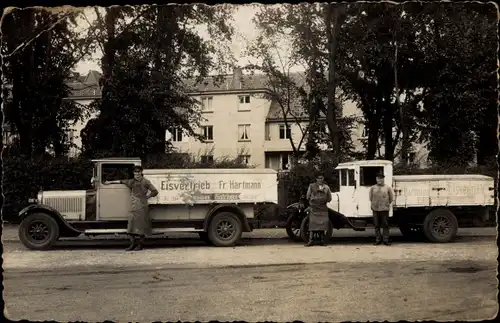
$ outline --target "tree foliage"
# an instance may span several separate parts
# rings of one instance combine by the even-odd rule
[[[342,97],[355,102],[362,112],[368,133],[365,158],[375,159],[381,143],[385,152],[383,158],[390,160],[400,157],[405,165],[412,149],[411,142],[426,142],[431,161],[441,164],[452,158],[465,166],[477,156],[479,164],[496,155],[497,100],[496,77],[496,9],[490,4],[421,3],[410,2],[399,5],[386,3],[353,3],[345,6],[316,4],[270,6],[262,9],[255,19],[263,37],[281,37],[289,39],[292,59],[308,73],[308,81],[318,98],[328,96],[339,85]],[[310,115],[318,110],[333,111],[324,101],[316,100]],[[338,125],[331,114],[326,120]]]
[[[261,34],[251,48],[254,55],[263,60],[264,69],[269,76],[277,75],[277,69],[273,63],[272,54],[268,50],[280,39],[287,39],[287,43],[290,50],[288,67],[282,66],[284,71],[280,74],[286,76],[286,69],[290,71],[291,67],[302,66],[305,72],[305,78],[298,91],[301,95],[302,107],[309,119],[307,129],[309,134],[306,146],[309,153],[313,152],[317,153],[317,140],[320,136],[324,143],[326,139],[327,146],[335,153],[331,156],[339,163],[350,144],[349,125],[351,120],[339,118],[342,113],[336,92],[337,80],[335,67],[338,63],[337,56],[338,41],[340,26],[345,18],[345,9],[344,5],[334,6],[319,4],[301,4],[293,6],[288,5],[268,7],[257,14],[254,20]],[[290,82],[281,82],[281,89],[285,85],[290,87]],[[275,47],[275,51],[279,53],[279,49]]]
[[[233,31],[231,25],[231,9],[225,6],[187,5],[163,5],[142,7],[108,7],[103,18],[96,8],[98,18],[96,22],[107,32],[99,38],[103,41],[104,55],[102,59],[103,73],[102,83],[103,87],[102,98],[94,103],[100,114],[96,119],[90,121],[82,134],[85,149],[89,155],[99,152],[105,152],[110,155],[146,157],[149,153],[164,153],[170,149],[165,143],[165,129],[179,128],[196,137],[193,127],[199,120],[200,115],[196,101],[188,95],[184,80],[193,78],[199,82],[213,70],[224,69],[231,59],[224,51],[224,42],[230,39]],[[193,27],[205,25],[211,40],[205,40]]]
[[[90,52],[92,45],[84,33],[77,33],[74,29],[79,12],[58,12],[35,8],[28,9],[13,9],[2,18],[2,45],[3,83],[10,86],[4,88],[4,116],[12,131],[18,138],[17,152],[29,158],[42,154],[51,149],[58,157],[67,153],[69,146],[67,130],[73,123],[85,117],[87,113],[86,109],[73,101],[67,100],[70,90],[66,83],[74,66]]]

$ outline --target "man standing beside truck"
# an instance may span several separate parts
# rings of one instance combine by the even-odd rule
[[[135,166],[133,170],[134,178],[126,180],[121,180],[107,181],[102,184],[123,184],[131,189],[131,211],[128,218],[127,234],[131,236],[131,245],[126,249],[127,251],[136,250],[143,250],[144,244],[145,236],[152,234],[152,224],[148,212],[148,199],[158,195],[158,191],[148,179],[144,178],[143,173],[143,168],[140,166]]]
[[[379,245],[383,242],[384,245],[390,245],[389,238],[389,229],[388,220],[390,207],[394,200],[394,193],[391,187],[385,184],[384,181],[385,177],[383,173],[377,173],[376,178],[377,184],[371,187],[369,193],[369,197],[371,204],[371,208],[373,212],[373,216],[376,238],[374,245]],[[381,226],[383,230],[383,236],[380,232]]]
[[[320,245],[325,245],[325,232],[327,232],[329,227],[329,220],[327,203],[331,201],[331,191],[328,185],[324,181],[324,176],[319,173],[316,177],[316,183],[310,184],[306,195],[311,211],[309,215],[309,233],[310,231],[309,241],[305,246],[311,246],[315,243],[313,237],[315,233],[319,234],[319,239]]]

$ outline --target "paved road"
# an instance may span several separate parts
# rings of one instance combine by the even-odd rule
[[[117,241],[112,245],[96,246],[94,241],[82,247],[64,246],[45,252],[28,251],[15,241],[6,239],[4,246],[4,295],[7,316],[12,320],[101,321],[105,320],[126,321],[208,320],[283,321],[302,320],[306,321],[381,320],[480,320],[494,317],[498,311],[496,268],[497,250],[494,231],[482,229],[473,234],[469,231],[463,231],[457,242],[448,244],[408,243],[396,237],[394,245],[376,247],[369,244],[370,232],[335,241],[334,246],[305,248],[299,244],[288,243],[285,239],[248,239],[243,246],[232,248],[216,248],[204,246],[192,238],[180,243],[168,242],[151,245],[150,249],[140,252],[126,253],[120,249],[125,242]],[[263,237],[273,234],[258,232]]]

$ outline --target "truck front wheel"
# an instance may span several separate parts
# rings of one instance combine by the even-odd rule
[[[216,246],[221,247],[225,247],[234,246],[239,239],[241,238],[243,230],[242,224],[237,215],[229,212],[221,212],[214,216],[210,222],[208,230],[208,237],[211,242]]]
[[[309,216],[306,216],[301,223],[300,232],[301,237],[304,242],[308,242],[310,233],[309,232]],[[333,226],[331,221],[329,221],[329,226],[324,238],[325,238],[325,243],[329,243],[331,239],[333,232]]]
[[[34,213],[24,218],[19,227],[19,238],[23,245],[32,250],[46,250],[53,246],[53,244],[59,239],[59,227],[57,222],[50,215],[42,213]]]
[[[292,241],[299,242],[302,240],[300,234],[300,230],[301,222],[302,222],[300,214],[298,211],[294,211],[288,218],[286,224],[286,232],[288,236]]]
[[[426,237],[432,242],[443,243],[452,241],[455,237],[457,233],[458,229],[458,222],[455,216],[449,209],[439,208],[434,210],[427,215],[424,221],[423,226],[423,231]]]

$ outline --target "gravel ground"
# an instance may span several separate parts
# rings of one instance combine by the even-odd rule
[[[308,322],[328,321],[469,320],[482,320],[494,317],[498,311],[497,294],[497,249],[494,236],[485,234],[481,237],[462,236],[456,243],[442,244],[396,242],[391,246],[374,246],[368,243],[371,239],[360,237],[349,238],[350,243],[337,243],[331,246],[306,248],[283,240],[260,239],[266,243],[228,248],[217,248],[200,245],[177,247],[170,244],[163,246],[152,246],[145,251],[128,253],[114,247],[88,248],[62,248],[44,252],[28,251],[15,241],[4,244],[4,297],[7,317],[13,319],[72,321],[207,321],[211,320],[278,321],[302,320]]]

